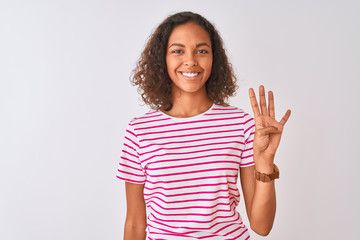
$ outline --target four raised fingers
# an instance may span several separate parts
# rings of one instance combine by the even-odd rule
[[[267,108],[266,104],[265,91],[264,86],[261,85],[259,88],[260,108],[260,109],[253,89],[251,88],[249,89],[249,93],[251,104],[254,114],[255,118],[262,114],[263,115],[268,115],[272,118],[275,119],[275,115],[274,96],[272,91],[268,91],[268,99],[269,103]],[[284,126],[288,119],[292,111],[288,110],[287,111],[279,123],[283,126]],[[260,111],[261,108],[261,113]]]

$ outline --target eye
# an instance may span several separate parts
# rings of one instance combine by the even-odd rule
[[[197,53],[204,54],[209,52],[206,50],[198,50]]]
[[[174,50],[171,52],[177,54],[182,53],[182,50]]]

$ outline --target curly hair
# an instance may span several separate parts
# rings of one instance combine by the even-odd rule
[[[171,96],[172,92],[172,82],[167,71],[166,60],[166,55],[168,40],[173,29],[177,26],[190,22],[195,22],[206,30],[209,34],[211,42],[213,54],[213,62],[210,76],[206,83],[206,89],[209,99],[215,103],[223,105],[227,105],[228,97],[234,96],[237,88],[236,82],[236,78],[233,71],[232,66],[229,62],[223,46],[223,42],[218,32],[210,22],[200,15],[192,12],[180,12],[166,18],[156,29],[150,37],[130,78],[133,85],[137,85],[139,94],[140,94],[144,103],[157,110],[163,108],[167,111],[172,108]]]

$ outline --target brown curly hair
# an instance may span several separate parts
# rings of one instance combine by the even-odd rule
[[[175,27],[188,22],[194,22],[203,27],[209,33],[211,41],[213,54],[213,62],[210,76],[206,83],[206,89],[209,99],[215,103],[223,105],[227,105],[228,97],[234,95],[237,88],[235,76],[231,65],[229,62],[223,46],[223,42],[218,32],[210,22],[200,15],[192,12],[180,12],[166,18],[156,29],[150,37],[134,70],[130,78],[133,85],[138,85],[138,91],[142,98],[145,104],[149,105],[153,109],[159,110],[163,108],[167,111],[172,108],[171,97],[172,91],[172,82],[167,72],[166,59],[166,53],[169,36]]]

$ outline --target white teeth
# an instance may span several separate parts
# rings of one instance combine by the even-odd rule
[[[200,73],[186,73],[182,72],[182,76],[183,75],[187,77],[194,77],[198,75]]]

